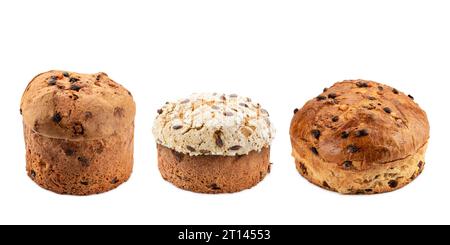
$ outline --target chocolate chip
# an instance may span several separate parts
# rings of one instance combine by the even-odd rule
[[[62,119],[62,118],[59,112],[55,113],[52,117],[52,121],[56,123],[59,123]]]
[[[344,169],[349,169],[353,168],[353,166],[352,161],[344,161],[342,167],[343,165]]]
[[[368,136],[369,134],[367,129],[363,129],[356,131],[355,134],[356,137],[361,137]]]
[[[235,145],[231,147],[227,150],[229,150],[236,151],[242,148],[240,145]]]
[[[318,148],[312,147],[310,149],[315,155],[319,155],[319,153],[317,149]]]
[[[82,166],[85,166],[83,167],[89,166],[89,161],[86,157],[82,156],[80,156],[77,158],[79,162],[80,162]]]
[[[370,189],[366,189],[363,191],[368,192],[373,192],[373,189],[368,188]]]
[[[389,187],[394,188],[396,188],[398,186],[398,182],[395,180],[390,180],[388,183]]]
[[[314,138],[319,139],[321,135],[321,134],[320,130],[315,129],[311,131],[311,135],[312,134]]]
[[[88,185],[89,184],[88,181],[82,180],[84,181],[80,181],[80,184],[84,185]]]
[[[118,183],[119,179],[118,181],[117,177],[115,177],[111,180],[111,184],[115,184]]]
[[[294,112],[295,115],[299,110],[298,108],[297,108],[295,108],[293,112]]]
[[[408,95],[409,98],[413,100],[414,100],[414,97],[412,95]]]
[[[376,98],[372,96],[369,96],[368,99],[371,100],[376,100]]]
[[[181,125],[174,125],[172,128],[175,130],[181,129],[183,126]]]
[[[220,99],[225,101],[226,100],[226,96],[225,95],[221,95],[220,98]]]
[[[352,144],[348,146],[347,147],[347,152],[350,153],[355,153],[359,151],[361,149],[356,146]]]
[[[72,90],[74,90],[78,92],[81,88],[79,85],[72,84],[70,88]]]
[[[333,99],[335,99],[337,96],[338,95],[334,93],[330,93],[329,95],[328,93],[328,98]]]
[[[83,135],[84,133],[84,129],[82,124],[80,123],[76,123],[73,125],[73,129],[72,127],[74,135]]]
[[[368,86],[369,85],[365,82],[358,81],[356,84],[357,87],[362,88],[367,88]]]
[[[383,87],[379,85],[378,88],[379,91],[381,91],[385,89]]]
[[[34,179],[36,176],[36,172],[33,170],[31,170],[30,173],[31,178]]]
[[[64,72],[62,73],[64,77],[69,77],[69,73],[68,72]]]
[[[328,92],[328,88],[324,88],[323,90],[324,94],[327,90]]]
[[[318,101],[325,100],[327,97],[320,95],[316,97],[317,102]]]
[[[341,133],[341,138],[344,139],[348,138],[349,137],[349,133],[345,131]]]
[[[392,111],[389,107],[386,107],[382,109],[387,113],[390,114]]]
[[[193,152],[197,151],[196,150],[196,149],[188,145],[188,146],[185,147],[190,151]]]
[[[71,148],[66,148],[65,150],[64,148],[64,152],[66,156],[73,156],[75,152],[76,151]]]
[[[233,116],[233,113],[231,112],[224,112],[223,114],[226,116]]]
[[[323,181],[322,185],[324,185],[322,186],[328,189],[332,189],[331,188],[326,181]]]
[[[79,78],[71,77],[69,80],[70,83],[74,83],[80,80]]]
[[[399,94],[399,91],[398,90],[394,88],[392,91],[394,94]]]
[[[22,109],[20,107],[19,113],[20,111],[20,115],[22,115]]]
[[[336,122],[339,121],[339,117],[337,116],[333,116],[332,118],[332,122]]]
[[[218,147],[223,147],[224,145],[222,138],[222,132],[220,131],[216,131],[214,134],[215,142]]]
[[[239,103],[239,105],[247,108],[249,107],[247,104],[243,103]]]
[[[163,110],[162,109],[158,109],[157,112],[158,114],[162,114],[163,112]]]

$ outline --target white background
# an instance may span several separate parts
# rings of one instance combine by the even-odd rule
[[[16,1],[0,1],[0,55],[1,113],[0,223],[5,224],[433,224],[450,223],[448,143],[450,56],[450,7],[447,1],[344,1],[246,1],[242,0],[212,1],[134,1],[88,0],[66,1]],[[364,78],[386,83],[415,96],[418,103],[427,111],[431,125],[431,137],[425,170],[419,178],[405,188],[392,193],[370,196],[344,196],[323,190],[310,184],[298,174],[292,159],[288,131],[292,111],[337,81],[351,78]],[[135,168],[130,180],[115,190],[104,194],[85,197],[61,196],[41,189],[28,178],[25,171],[25,154],[19,102],[27,83],[37,74],[51,69],[60,69],[85,73],[104,72],[133,92],[137,107],[135,139]],[[205,195],[183,191],[162,180],[157,169],[155,145],[151,130],[156,111],[164,102],[202,91],[211,92],[239,93],[260,102],[270,113],[278,134],[272,145],[273,172],[255,188],[235,194]]]

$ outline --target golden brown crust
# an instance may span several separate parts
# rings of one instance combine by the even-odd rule
[[[38,75],[29,83],[22,97],[21,104],[21,110],[23,117],[24,123],[40,134],[49,137],[63,139],[81,140],[90,139],[98,139],[109,136],[122,130],[127,131],[133,122],[135,113],[135,105],[132,96],[125,88],[111,80],[105,73],[89,74],[82,74],[70,72],[56,71],[50,71]]]
[[[235,156],[215,156],[211,155],[193,156],[177,152],[161,145],[157,143],[159,169],[163,178],[178,187],[190,191],[202,193],[229,193],[236,192],[251,188],[261,181],[270,171],[270,151],[268,147],[263,148],[260,152],[252,151],[247,155]]]
[[[132,171],[133,161],[133,129],[131,128],[127,133],[114,135],[101,139],[96,140],[76,141],[61,139],[50,138],[39,134],[33,131],[28,126],[24,125],[27,164],[26,166],[27,172],[31,179],[44,188],[60,194],[83,195],[95,194],[108,191],[115,188],[126,181],[129,177]]]
[[[312,100],[306,103],[303,108],[296,112],[291,122],[290,132],[293,154],[298,162],[309,163],[313,169],[309,171],[333,170],[337,176],[351,176],[357,172],[361,173],[382,170],[390,165],[394,168],[403,164],[403,160],[416,156],[426,146],[429,136],[429,125],[426,114],[414,101],[412,96],[408,96],[391,87],[370,81],[358,80],[348,80],[337,83]],[[333,189],[350,189],[338,185]],[[419,163],[410,163],[415,165]]]

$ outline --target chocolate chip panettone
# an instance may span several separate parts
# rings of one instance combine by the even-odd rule
[[[60,194],[86,195],[104,192],[113,189],[127,180],[131,174],[133,163],[133,144],[135,105],[130,92],[120,85],[112,80],[104,73],[90,75],[59,71],[50,71],[38,75],[29,83],[22,97],[20,110],[23,116],[23,121],[26,150],[26,169],[31,179],[44,188]]]
[[[406,185],[416,178],[422,171],[425,163],[424,157],[429,137],[429,125],[426,114],[415,102],[411,95],[406,95],[394,88],[371,81],[357,80],[348,80],[337,83],[314,99],[306,103],[302,109],[296,110],[290,126],[290,133],[294,156],[297,168],[301,175],[313,183],[324,188],[346,194],[369,194],[393,191]]]
[[[157,142],[158,158],[158,164],[162,177],[180,188],[196,192],[207,193],[226,193],[235,192],[250,188],[260,182],[270,172],[270,144],[274,135],[274,130],[270,122],[268,113],[258,103],[253,103],[250,99],[235,95],[211,94],[194,94],[188,99],[184,99],[171,103],[167,103],[160,109],[154,123],[153,132]]]

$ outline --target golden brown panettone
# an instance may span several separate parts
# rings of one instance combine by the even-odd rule
[[[409,183],[422,172],[425,162],[424,158],[429,136],[429,125],[426,114],[414,101],[413,97],[388,86],[371,81],[357,80],[348,80],[337,83],[315,98],[307,102],[300,110],[296,110],[290,126],[290,136],[297,168],[301,175],[313,183],[324,188],[346,194],[369,194],[386,192],[398,189]]]
[[[20,110],[23,116],[24,131],[26,147],[27,173],[38,184],[44,188],[62,194],[85,195],[104,192],[114,188],[127,180],[131,174],[133,162],[133,141],[135,106],[131,93],[119,84],[113,81],[104,73],[100,73],[91,75],[60,71],[50,71],[38,75],[29,83],[22,97]]]

